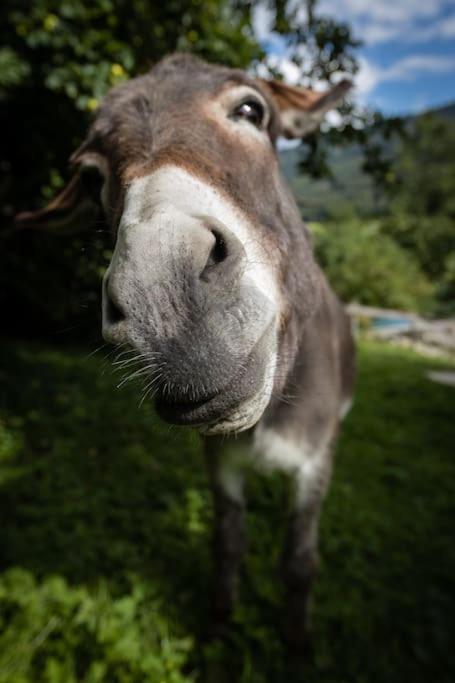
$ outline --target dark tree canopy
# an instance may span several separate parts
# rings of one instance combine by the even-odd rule
[[[29,0],[5,0],[0,9],[0,119],[5,142],[0,153],[0,196],[3,263],[0,276],[1,304],[19,330],[26,324],[19,311],[27,309],[34,326],[40,333],[78,325],[87,318],[86,307],[97,311],[99,274],[110,246],[108,236],[101,232],[72,237],[57,238],[43,234],[11,234],[12,218],[17,211],[39,207],[51,198],[68,177],[68,159],[83,137],[91,114],[109,88],[127,78],[145,71],[162,56],[175,50],[193,52],[209,60],[237,67],[258,69],[266,56],[253,31],[253,15],[259,3],[242,0],[170,0],[163,2],[148,0]],[[289,47],[289,55],[300,67],[304,86],[315,80],[331,81],[335,72],[355,73],[357,67],[354,55],[355,45],[348,27],[317,16],[313,1],[302,5],[281,0],[273,0],[266,5],[270,14],[270,29],[282,35]],[[347,121],[351,114],[346,108]]]
[[[145,71],[162,56],[173,51],[191,51],[207,59],[236,67],[256,69],[266,57],[251,27],[257,2],[219,0],[172,0],[162,3],[145,0],[36,0],[33,4],[22,0],[6,0],[0,10],[0,37],[3,47],[0,51],[0,112],[7,131],[2,171],[6,177],[1,186],[6,215],[18,207],[33,204],[49,197],[62,182],[66,159],[81,137],[89,116],[109,88],[127,78]],[[357,44],[352,37],[348,26],[316,15],[314,0],[302,3],[273,0],[267,6],[270,13],[270,29],[282,35],[288,46],[289,57],[301,68],[301,84],[308,85],[315,81],[331,81],[335,73],[355,74],[358,66],[353,51]],[[11,177],[21,178],[20,188]]]

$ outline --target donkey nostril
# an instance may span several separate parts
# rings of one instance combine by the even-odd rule
[[[199,276],[202,281],[222,284],[235,283],[240,276],[245,255],[245,252],[241,242],[226,226],[217,224],[216,220],[212,219],[205,226],[209,229],[205,234],[201,233],[201,239],[204,238],[205,254],[206,262]],[[202,261],[197,260],[199,268]]]
[[[215,239],[215,243],[210,253],[206,266],[210,267],[218,264],[224,261],[227,257],[227,246],[225,241],[221,234],[215,230],[211,231]]]

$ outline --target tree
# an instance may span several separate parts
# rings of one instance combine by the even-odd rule
[[[428,277],[437,284],[437,294],[440,304],[440,312],[451,312],[455,298],[455,263],[454,259],[455,243],[455,125],[452,119],[431,114],[417,118],[410,126],[410,131],[403,143],[389,180],[388,189],[391,199],[390,217],[384,221],[383,229],[402,247],[413,254]]]
[[[356,301],[366,305],[426,312],[432,303],[433,287],[421,269],[415,255],[400,247],[391,237],[383,234],[379,221],[353,218],[337,222],[329,222],[324,225],[316,224],[312,226],[317,256],[333,288],[343,301]]]
[[[253,32],[252,17],[258,3],[247,0],[170,0],[160,3],[153,0],[34,0],[4,0],[0,8],[0,118],[5,143],[0,154],[0,220],[3,231],[2,262],[0,266],[0,295],[3,314],[9,316],[10,327],[33,324],[35,330],[78,325],[87,315],[81,305],[97,308],[99,270],[109,246],[109,236],[99,233],[57,239],[31,233],[15,235],[10,233],[12,217],[20,209],[37,207],[50,199],[68,176],[67,160],[84,135],[89,118],[108,88],[131,76],[145,71],[162,56],[175,50],[187,50],[213,61],[237,67],[258,68],[265,55]],[[316,15],[314,2],[305,3],[307,15],[302,15],[299,4],[283,0],[269,0],[273,27],[289,45],[290,55],[302,71],[302,84],[308,85],[317,80],[331,82],[340,70],[353,75],[357,69],[354,53],[356,45],[347,26]],[[344,117],[352,117],[352,110],[347,106]],[[53,282],[60,283],[57,292]],[[312,158],[318,160],[316,150]],[[27,319],[21,312],[27,310]]]
[[[22,0],[6,0],[0,11],[1,44],[6,45],[0,52],[0,112],[8,143],[2,163],[3,171],[21,179],[20,187],[11,181],[3,186],[8,192],[7,208],[37,201],[40,193],[43,200],[62,183],[61,176],[68,154],[81,139],[89,116],[108,89],[129,77],[148,70],[152,64],[164,55],[175,50],[194,51],[208,59],[244,67],[262,55],[251,28],[249,8],[235,8],[226,0],[171,0],[165,3],[137,0],[40,0],[31,4]]]

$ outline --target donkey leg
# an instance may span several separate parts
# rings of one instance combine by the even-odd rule
[[[246,549],[246,541],[244,525],[245,517],[245,506],[243,494],[243,473],[232,465],[224,458],[222,453],[216,454],[211,447],[207,453],[207,462],[214,501],[214,532],[213,545],[214,567],[214,588],[212,602],[212,635],[217,636],[223,635],[229,621],[237,594],[239,568]]]
[[[281,563],[281,571],[286,590],[286,596],[284,634],[287,644],[294,649],[299,649],[308,645],[308,607],[311,588],[317,573],[318,563],[317,543],[319,511],[314,508],[305,507],[295,512],[290,521],[284,550]]]
[[[320,464],[310,478],[304,468],[297,474],[294,510],[289,521],[286,539],[281,561],[281,572],[286,591],[284,637],[289,647],[299,653],[309,648],[309,634],[308,611],[311,589],[317,574],[318,564],[318,532],[320,512],[329,477],[329,464],[325,462]]]

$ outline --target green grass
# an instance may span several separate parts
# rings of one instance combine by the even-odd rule
[[[210,536],[212,509],[197,435],[158,423],[147,404],[138,409],[137,387],[116,390],[117,377],[102,371],[102,362],[81,352],[63,352],[29,344],[8,342],[1,346],[0,402],[0,683],[145,683],[187,683],[193,680],[294,683],[286,674],[286,657],[278,636],[282,592],[275,573],[284,524],[284,479],[251,476],[248,520],[250,548],[242,579],[241,597],[228,643],[216,646],[203,644],[210,585]],[[451,642],[455,629],[455,550],[453,540],[455,501],[455,390],[428,382],[424,372],[442,364],[407,351],[370,343],[361,345],[359,382],[355,406],[342,429],[332,487],[324,509],[321,534],[321,568],[313,603],[314,655],[304,671],[307,683],[448,683],[455,679]]]

